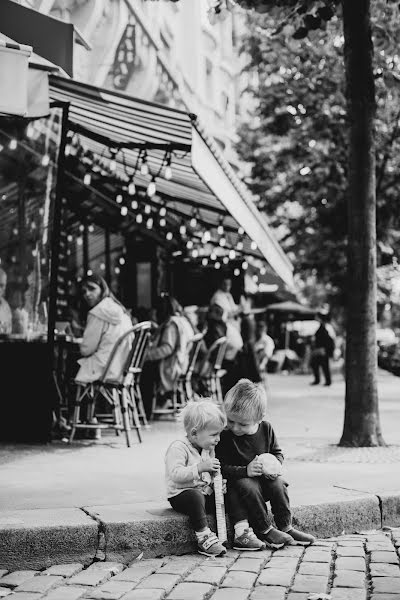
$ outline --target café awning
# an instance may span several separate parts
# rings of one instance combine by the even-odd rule
[[[136,188],[146,190],[149,183],[149,175],[143,175],[138,167],[145,148],[149,172],[155,176],[158,194],[166,204],[169,213],[175,216],[177,222],[184,220],[188,227],[191,218],[196,215],[198,231],[191,232],[196,236],[206,229],[216,228],[222,224],[227,244],[230,248],[239,248],[239,244],[243,243],[243,254],[267,263],[267,267],[277,274],[289,288],[293,288],[292,265],[279,245],[265,218],[257,209],[250,195],[199,122],[195,115],[165,106],[134,98],[115,92],[51,75],[50,82],[50,94],[53,100],[69,102],[69,128],[78,136],[83,147],[98,157],[104,157],[105,147],[116,160],[116,175],[123,179],[133,173]],[[171,152],[172,177],[168,180],[163,175],[166,153]],[[239,234],[240,226],[248,236]]]

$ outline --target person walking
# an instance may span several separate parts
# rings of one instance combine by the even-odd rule
[[[331,386],[331,381],[330,360],[333,356],[335,345],[335,332],[330,322],[329,315],[319,313],[317,319],[320,323],[320,325],[314,336],[314,345],[311,356],[311,366],[314,378],[310,385],[318,385],[320,382],[320,370],[322,370],[325,380],[324,386]]]

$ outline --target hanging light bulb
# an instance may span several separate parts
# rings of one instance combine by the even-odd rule
[[[68,235],[67,237],[67,241],[70,242],[74,241],[73,240],[73,236],[72,235]]]
[[[243,261],[242,265],[242,269],[245,270],[248,268],[248,264],[247,261]]]
[[[170,241],[171,240],[173,239],[173,236],[172,232],[168,231],[166,235],[166,239]]]
[[[221,266],[219,262],[217,260],[214,265],[215,269],[219,269]]]
[[[164,176],[166,180],[171,180],[173,175],[171,166],[169,165],[167,165],[165,169]]]
[[[88,171],[87,173],[85,173],[83,180],[84,185],[89,186],[91,183],[91,175]]]
[[[26,129],[26,135],[28,138],[32,138],[34,134],[34,127],[32,123],[29,123]]]
[[[65,146],[64,154],[65,156],[69,156],[71,153],[71,146],[68,142]]]
[[[85,228],[83,224],[80,224],[79,227],[79,231],[82,232],[83,232]]]
[[[149,174],[149,168],[147,162],[147,155],[146,150],[143,155],[140,169],[140,173],[145,176]]]
[[[91,276],[93,275],[93,271],[90,269],[88,269],[87,272],[87,276]]]
[[[131,203],[131,207],[134,211],[135,210],[138,208],[138,203],[136,199],[134,201],[133,199]]]
[[[115,267],[114,271],[117,275],[120,274],[120,269],[117,265],[117,267]]]
[[[160,227],[165,227],[166,225],[166,220],[165,218],[161,218],[159,222]]]
[[[95,232],[94,231],[94,225],[92,224],[90,224],[88,228],[88,231],[91,233]]]
[[[223,222],[221,221],[217,228],[217,232],[219,235],[223,235],[224,233],[224,231]]]
[[[147,219],[146,226],[148,229],[152,229],[153,225],[153,217],[152,219],[151,217]]]
[[[190,220],[190,225],[193,229],[197,227],[197,220],[196,216],[193,216]]]
[[[260,272],[261,275],[265,275],[266,273],[266,269],[265,267],[261,267]]]
[[[138,213],[136,216],[136,223],[140,224],[141,223],[143,222],[143,217],[141,213]]]
[[[207,266],[208,264],[208,259],[205,257],[204,257],[201,262],[202,262],[203,267],[204,266]]]
[[[42,166],[46,167],[47,166],[49,165],[50,161],[50,157],[47,153],[43,155],[41,161]]]
[[[154,176],[147,187],[147,195],[150,197],[154,196],[154,195],[156,192],[156,184]]]
[[[236,248],[237,246],[237,250],[243,250],[243,241],[241,240],[240,239],[237,243]]]
[[[183,223],[182,225],[180,225],[179,231],[182,236],[184,236],[186,233],[186,227]]]
[[[234,270],[234,274],[235,276],[239,276],[240,274],[240,269],[236,268]]]
[[[83,242],[83,241],[82,237],[78,237],[76,241],[77,241],[77,245],[80,246],[82,246]]]
[[[128,185],[128,194],[132,196],[133,195],[135,195],[136,191],[136,187],[134,182],[135,181],[131,180]]]
[[[128,214],[128,210],[127,206],[121,206],[120,212],[122,216],[126,216]]]
[[[239,227],[238,230],[238,234],[242,236],[245,233],[243,227]]]
[[[121,256],[119,259],[119,263],[122,265],[124,265],[126,261],[125,262],[125,258]]]
[[[222,247],[224,247],[226,243],[226,239],[223,237],[221,237],[219,241],[219,245]]]
[[[253,250],[257,250],[257,243],[253,240],[251,243],[251,249]]]
[[[117,194],[115,199],[117,203],[120,203],[118,204],[122,203],[123,199],[123,198],[122,194]]]
[[[228,256],[224,256],[222,260],[222,261],[225,265],[229,263],[229,258]]]
[[[100,270],[105,271],[106,265],[105,267],[105,263],[101,263],[100,266]]]
[[[199,253],[197,249],[195,247],[192,251],[192,256],[193,258],[197,258]]]
[[[10,150],[14,150],[16,149],[18,144],[17,145],[17,140],[14,138],[10,140],[9,145],[8,145]]]
[[[165,217],[166,215],[166,208],[165,206],[161,206],[160,211],[159,209],[159,213],[160,217]]]
[[[115,172],[116,170],[116,161],[113,157],[110,161],[109,165],[109,169],[111,172]]]
[[[209,231],[207,229],[203,234],[203,242],[206,243],[210,241],[211,237],[211,235]]]
[[[189,249],[193,248],[193,242],[192,240],[188,240],[186,243],[186,247]]]
[[[229,252],[229,259],[234,260],[236,257],[236,253],[234,249],[231,249]]]
[[[213,252],[215,251],[211,252],[210,256],[211,260],[215,261],[217,258],[217,256],[215,252]]]

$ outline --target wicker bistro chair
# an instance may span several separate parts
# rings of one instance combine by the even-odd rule
[[[227,340],[226,335],[217,339],[209,348],[204,358],[203,366],[200,372],[200,379],[210,395],[214,398],[219,405],[223,405],[223,396],[221,384],[221,378],[226,374],[226,370],[222,369],[222,365],[225,355],[227,347]]]
[[[157,405],[157,399],[158,395],[156,390],[153,396],[152,412],[151,417],[153,420],[155,416],[166,415],[171,415],[175,417],[188,401],[193,399],[194,395],[192,385],[192,380],[195,366],[204,335],[203,333],[197,333],[191,340],[189,346],[189,358],[187,370],[184,374],[180,375],[176,382],[175,388],[173,389],[171,399],[167,402],[167,406],[158,408]]]
[[[72,429],[69,441],[72,442],[77,429],[114,429],[117,436],[122,429],[125,433],[128,447],[131,447],[131,427],[135,428],[140,442],[142,442],[140,418],[146,427],[147,422],[139,385],[139,380],[149,343],[152,330],[155,326],[149,320],[137,324],[120,337],[115,344],[101,377],[98,381],[85,384],[78,382],[73,419],[71,425]],[[119,380],[108,380],[108,374],[115,355],[125,344],[127,348],[126,361]],[[102,397],[112,406],[112,415],[96,413],[98,401]],[[80,418],[81,402],[86,398],[88,403],[87,422],[81,422]]]

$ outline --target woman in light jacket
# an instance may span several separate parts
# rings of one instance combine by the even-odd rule
[[[120,337],[132,327],[132,320],[127,310],[115,297],[110,290],[106,282],[102,277],[95,275],[90,275],[83,280],[81,287],[83,298],[89,310],[80,348],[82,358],[78,360],[80,367],[75,379],[79,383],[88,383],[98,380],[101,376],[116,342]],[[127,336],[126,341],[115,355],[108,374],[107,379],[118,380],[121,376],[126,354],[132,342],[131,336]]]

